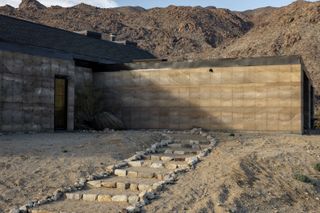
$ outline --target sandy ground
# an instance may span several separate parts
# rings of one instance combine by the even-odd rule
[[[22,134],[6,135],[0,136],[0,212],[8,212],[12,207],[21,205],[32,199],[41,198],[53,192],[60,187],[72,185],[78,178],[86,176],[95,172],[105,171],[107,166],[116,162],[132,156],[135,152],[143,150],[151,146],[151,144],[158,142],[161,138],[160,134],[156,133],[137,131],[125,131],[121,132],[97,133],[67,133],[45,134]]]
[[[145,212],[195,212],[199,213],[214,212],[320,212],[320,172],[315,171],[312,166],[320,160],[320,136],[278,135],[238,134],[231,136],[229,134],[215,133],[220,142],[216,150],[194,170],[179,178],[177,183],[167,188],[159,198],[145,208]],[[104,134],[68,133],[50,134],[27,134],[0,136],[0,212],[8,212],[9,207],[22,204],[33,198],[43,197],[61,186],[73,184],[76,179],[92,173],[102,171],[109,165],[132,155],[135,151],[142,150],[161,139],[160,134],[156,133],[139,131],[124,131]],[[293,178],[296,173],[305,174],[313,180],[314,184],[303,183]]]
[[[216,150],[203,162],[193,171],[180,178],[176,184],[171,186],[162,194],[160,198],[145,208],[146,212],[196,212],[201,213],[214,212],[320,212],[320,173],[313,169],[313,165],[320,161],[320,136],[276,135],[256,135],[252,134],[242,135],[236,134],[235,138],[226,134],[217,134],[220,143]],[[314,185],[300,182],[293,178],[295,173],[305,174],[313,180]]]

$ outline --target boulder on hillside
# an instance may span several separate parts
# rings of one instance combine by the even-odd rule
[[[10,5],[6,4],[6,5],[0,7],[1,12],[2,11],[8,12],[12,12],[16,9]]]
[[[46,6],[45,6],[36,0],[22,0],[19,6],[19,9],[22,10],[35,10],[46,9]]]

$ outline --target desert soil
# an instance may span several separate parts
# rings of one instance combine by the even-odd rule
[[[12,207],[20,206],[33,199],[42,198],[52,193],[57,189],[66,186],[73,185],[76,180],[87,175],[100,172],[105,171],[107,166],[131,156],[137,151],[143,150],[162,139],[162,136],[157,133],[138,131],[124,131],[122,132],[96,133],[61,133],[51,134],[47,133],[39,134],[17,134],[0,136],[0,213],[5,212],[9,212]]]
[[[145,212],[278,212],[320,212],[320,173],[313,169],[313,165],[320,161],[320,136],[278,135],[246,134],[237,134],[233,137],[229,134],[215,133],[219,141],[219,145],[208,158],[201,162],[196,169],[180,177],[177,183],[166,188],[159,198],[145,208]],[[103,171],[108,165],[131,156],[135,151],[142,150],[161,139],[160,133],[148,131],[119,131],[121,132],[97,133],[69,133],[47,134],[20,134],[0,136],[0,212],[7,212],[11,207],[23,204],[31,199],[40,198],[54,191],[59,187],[73,184],[77,178],[96,172]],[[300,182],[293,177],[297,173],[306,175],[312,179],[313,184]]]
[[[320,212],[320,173],[313,169],[313,165],[320,161],[320,136],[314,136],[282,135],[257,135],[253,134],[239,135],[232,137],[227,134],[216,134],[220,142],[216,150],[203,162],[193,171],[180,178],[177,184],[169,187],[161,196],[161,197],[150,205],[146,207],[146,212],[197,212],[201,213],[212,212]],[[314,185],[300,182],[293,178],[295,173],[305,174],[313,180]]]

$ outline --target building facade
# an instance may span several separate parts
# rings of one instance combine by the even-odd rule
[[[0,15],[0,131],[11,132],[45,131],[62,130],[74,130],[75,90],[85,84],[92,83],[92,74],[94,70],[121,63],[129,62],[140,59],[153,59],[153,55],[134,46],[118,44],[114,42],[107,41],[99,39],[96,35],[93,38],[86,35],[66,31],[6,16]]]
[[[313,112],[313,88],[300,56],[267,57],[240,59],[227,59],[191,62],[169,62],[157,61],[153,55],[134,46],[130,42],[122,44],[103,40],[95,33],[75,33],[0,15],[0,131],[8,132],[74,130],[75,91],[83,85],[90,83],[101,91],[106,104],[105,108],[122,120],[128,129],[187,129],[198,127],[212,130],[231,131],[302,133],[312,128]]]
[[[238,132],[266,132],[301,133],[312,127],[312,93],[313,89],[304,69],[303,63],[300,57],[295,56],[287,57],[267,57],[240,59],[227,59],[196,62],[127,64],[127,70],[111,72],[94,73],[95,84],[99,86],[109,103],[108,109],[119,116],[129,129],[187,129],[198,127],[205,129]]]

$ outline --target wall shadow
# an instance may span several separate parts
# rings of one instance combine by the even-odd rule
[[[177,75],[174,72],[167,77],[163,77],[162,81],[167,81],[167,86],[160,85],[158,80],[168,73],[161,74],[162,71],[129,71],[119,71],[121,72],[94,73],[94,80],[96,88],[102,91],[106,103],[105,110],[112,113],[122,120],[128,129],[161,129],[184,130],[195,128],[201,128],[211,130],[232,132],[235,130],[227,124],[232,122],[232,110],[223,112],[222,111],[223,106],[213,109],[211,103],[213,102],[217,103],[223,100],[232,104],[232,97],[222,97],[223,93],[212,93],[210,88],[199,85],[189,86],[185,83],[191,80],[189,75],[183,76],[182,72],[180,77],[171,78],[170,75]],[[208,69],[207,74],[210,79],[212,74]]]
[[[105,108],[120,118],[126,125],[128,129],[163,129],[184,130],[198,127],[211,130],[229,132],[267,132],[302,133],[302,126],[301,111],[303,95],[301,91],[302,84],[301,79],[301,65],[296,62],[296,57],[287,57],[283,58],[266,58],[235,60],[230,59],[213,61],[172,63],[166,62],[151,64],[146,63],[140,64],[120,65],[117,71],[114,66],[109,70],[101,70],[93,73],[93,81],[97,89],[101,90],[107,103]]]

